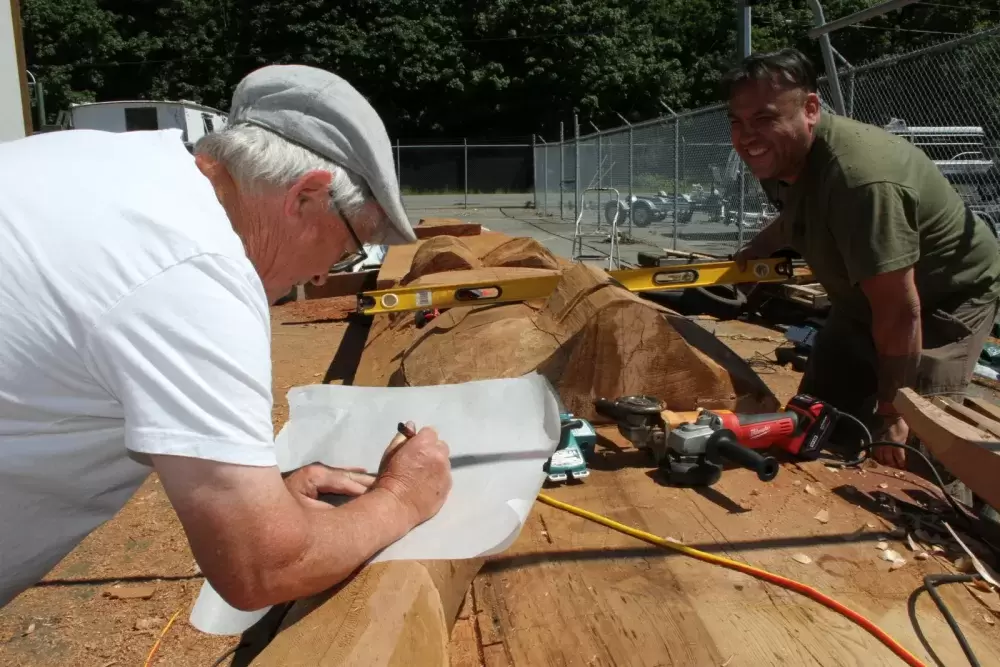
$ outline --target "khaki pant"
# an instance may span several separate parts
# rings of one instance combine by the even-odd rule
[[[875,415],[877,383],[877,355],[870,327],[839,315],[834,308],[816,338],[799,390],[831,404],[839,410],[851,413],[872,429],[877,429],[879,420]],[[998,312],[998,301],[985,305],[966,302],[951,312],[936,311],[922,314],[922,339],[923,349],[914,390],[924,396],[944,396],[960,400],[966,392],[975,367]],[[835,436],[839,442],[857,442],[860,435],[848,420],[843,420]],[[973,504],[967,493],[956,488],[954,495],[967,504]],[[910,456],[907,463],[912,466],[916,457]],[[946,474],[945,482],[954,478]]]

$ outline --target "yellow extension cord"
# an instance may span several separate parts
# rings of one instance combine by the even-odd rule
[[[538,499],[543,503],[600,524],[648,543],[676,551],[693,558],[741,572],[775,584],[804,595],[845,616],[877,638],[906,663],[912,667],[927,667],[920,660],[868,619],[822,593],[804,584],[744,563],[704,552],[635,528],[620,523],[603,516],[560,501],[544,494],[539,494]]]

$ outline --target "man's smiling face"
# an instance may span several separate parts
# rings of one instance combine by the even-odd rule
[[[729,100],[728,110],[731,126],[731,137],[734,148],[757,179],[778,179],[788,182],[794,182],[802,168],[812,142],[813,129],[819,120],[820,106],[818,95],[800,88],[782,85],[775,79],[746,80],[734,88]]]

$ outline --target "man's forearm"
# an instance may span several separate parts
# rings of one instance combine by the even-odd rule
[[[339,507],[303,507],[302,529],[307,531],[306,540],[296,558],[291,562],[281,564],[267,572],[259,607],[299,598],[328,589],[341,582],[378,552],[404,536],[416,523],[408,511],[391,492],[379,488],[375,488]]]
[[[878,359],[878,402],[877,413],[884,415],[896,414],[892,404],[898,390],[903,387],[912,386],[915,380],[922,350],[921,319],[919,304],[905,302],[872,309],[872,332]]]
[[[767,257],[773,254],[787,245],[785,238],[778,220],[774,220],[758,232],[748,244],[753,250],[755,254],[761,257]]]

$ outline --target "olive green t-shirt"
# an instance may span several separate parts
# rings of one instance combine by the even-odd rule
[[[986,304],[1000,297],[1000,246],[987,225],[969,211],[959,195],[923,150],[877,127],[823,112],[815,130],[815,138],[801,176],[791,185],[770,181],[762,183],[770,196],[780,203],[781,213],[777,221],[788,245],[800,253],[826,291],[837,313],[870,325],[872,311],[859,283],[875,275],[914,265],[916,283],[924,312],[939,310],[950,311],[967,300]]]

